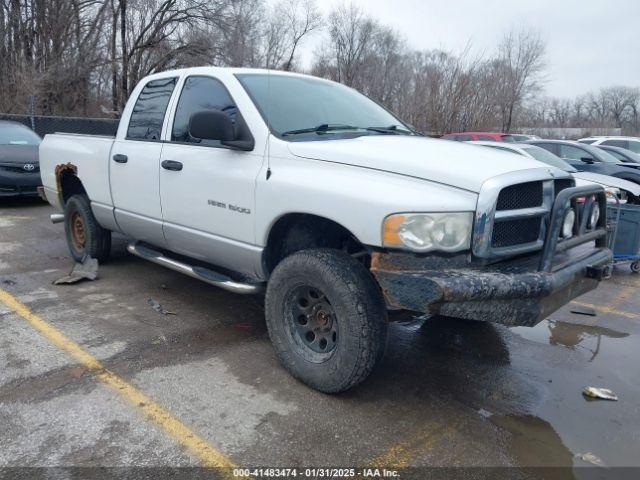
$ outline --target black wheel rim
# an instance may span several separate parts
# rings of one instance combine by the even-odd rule
[[[335,349],[339,338],[338,322],[334,309],[326,295],[318,288],[307,285],[302,285],[293,289],[288,295],[287,308],[287,317],[289,329],[294,341],[297,351],[306,357],[311,356],[317,360],[322,361],[331,356]]]

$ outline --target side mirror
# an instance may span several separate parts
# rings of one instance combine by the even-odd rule
[[[192,137],[205,140],[232,141],[235,139],[233,125],[228,115],[220,110],[206,110],[192,114],[189,121],[189,133]]]
[[[197,112],[191,115],[189,123],[189,133],[191,137],[207,140],[218,140],[223,145],[233,149],[252,151],[255,145],[250,133],[244,135],[243,131],[248,130],[239,112],[235,120],[239,123],[240,138],[236,138],[233,123],[227,114],[220,110],[213,109]],[[247,139],[243,138],[247,135]]]
[[[581,157],[580,160],[585,163],[591,164],[595,163],[594,162],[593,158],[589,157]]]

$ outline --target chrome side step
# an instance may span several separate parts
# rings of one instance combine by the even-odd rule
[[[244,294],[253,294],[260,293],[264,288],[262,284],[254,283],[246,283],[238,282],[225,275],[210,269],[198,266],[193,266],[183,262],[167,257],[162,253],[147,246],[136,243],[132,243],[127,246],[127,251],[139,257],[200,280],[210,284],[235,293]]]

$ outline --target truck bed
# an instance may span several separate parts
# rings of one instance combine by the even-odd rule
[[[60,165],[69,164],[77,169],[82,178],[83,184],[92,201],[105,205],[113,205],[109,185],[109,171],[111,150],[115,139],[109,136],[61,133],[46,135],[39,148],[39,154],[41,174],[43,184],[47,198],[54,206],[61,210],[62,206],[58,200],[59,185],[56,176],[56,168]]]

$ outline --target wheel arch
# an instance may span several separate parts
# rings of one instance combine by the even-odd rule
[[[76,194],[82,194],[86,195],[86,190],[82,182],[77,175],[77,168],[73,163],[58,164],[55,169],[56,184],[57,184],[60,203],[63,207],[70,197]]]
[[[265,247],[263,253],[263,269],[268,276],[278,263],[289,254],[308,248],[331,248],[342,249],[346,251],[366,248],[362,242],[347,228],[340,223],[324,216],[302,212],[289,212],[278,217],[271,225],[266,236]]]

